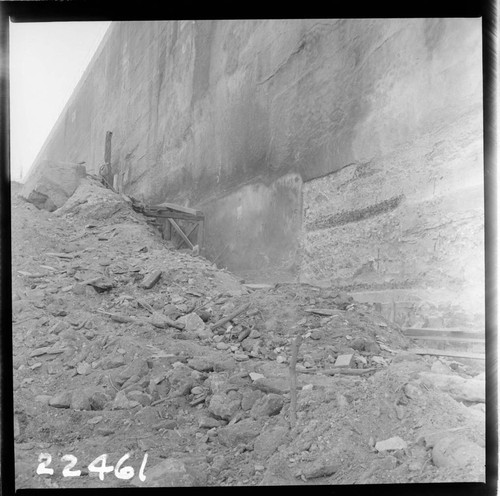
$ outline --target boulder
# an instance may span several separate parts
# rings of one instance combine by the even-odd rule
[[[241,406],[242,410],[246,411],[251,410],[256,401],[262,398],[264,394],[261,390],[244,390],[241,402]]]
[[[231,358],[225,358],[217,359],[214,363],[214,371],[217,372],[229,371],[230,372],[236,369],[237,366],[234,358],[230,357]]]
[[[166,374],[166,379],[170,386],[170,394],[177,396],[183,396],[189,394],[192,388],[196,385],[195,380],[192,375],[193,369],[183,364],[179,363],[176,366]]]
[[[148,394],[141,391],[135,390],[127,393],[126,394],[127,398],[132,401],[138,402],[139,403],[143,406],[148,406],[150,405],[152,401],[152,397]]]
[[[451,375],[438,374],[430,372],[421,372],[419,375],[422,382],[428,386],[434,387],[442,391],[447,393],[457,401],[481,402],[485,403],[485,381],[474,379],[465,379],[459,376]]]
[[[407,444],[404,440],[397,436],[381,441],[380,441],[375,444],[375,448],[378,452],[383,451],[402,450],[407,448]]]
[[[278,395],[279,394],[270,393],[255,402],[251,409],[251,415],[256,418],[263,416],[273,416],[278,414],[281,410],[284,404],[284,400],[282,396]]]
[[[115,376],[114,381],[120,387],[129,382],[132,377],[138,379],[135,382],[149,373],[149,367],[147,361],[138,358],[134,360],[123,370]]]
[[[187,365],[193,369],[198,371],[201,372],[208,372],[213,371],[214,366],[213,362],[205,358],[197,357],[193,357],[195,358],[192,358],[187,361]]]
[[[85,218],[89,220],[98,220],[107,219],[111,217],[124,209],[128,209],[128,205],[121,196],[108,189],[96,180],[87,178],[81,180],[79,185],[71,196],[54,214],[57,216],[72,214],[78,214],[81,218]]]
[[[136,406],[140,405],[140,403],[136,401],[130,400],[127,397],[125,391],[119,391],[116,396],[111,407],[112,410],[125,410],[133,408]]]
[[[259,340],[255,339],[247,338],[242,343],[242,349],[246,352],[250,353],[251,352],[255,352],[258,348],[259,344]]]
[[[44,209],[50,211],[54,211],[63,205],[69,197],[73,194],[80,183],[81,179],[86,176],[86,170],[84,165],[77,164],[73,163],[48,160],[44,160],[31,172],[27,180],[24,184],[19,195],[40,209]]]
[[[87,375],[91,373],[92,371],[92,366],[88,362],[82,361],[84,362],[80,362],[77,366],[77,373],[80,375]]]
[[[125,358],[121,355],[115,355],[107,357],[106,357],[98,361],[97,365],[95,366],[102,368],[103,370],[107,370],[120,367],[126,364]]]
[[[286,378],[273,377],[269,378],[259,378],[253,382],[253,387],[262,391],[266,393],[285,394],[290,391],[290,387],[289,380]]]
[[[228,374],[221,372],[214,373],[210,373],[208,378],[204,384],[210,389],[211,393],[215,394],[223,391],[226,387],[228,380]]]
[[[485,465],[485,450],[478,445],[464,438],[456,436],[447,436],[438,440],[434,446],[432,452],[432,462],[438,467],[465,467],[469,465]]]
[[[281,445],[285,442],[288,430],[288,428],[283,426],[274,426],[262,432],[254,441],[254,451],[260,458],[266,459],[274,453],[278,448]]]
[[[213,395],[209,403],[208,410],[216,417],[227,420],[230,420],[233,416],[239,409],[241,404],[241,399],[237,398],[231,398],[227,395],[222,393],[218,393]]]
[[[216,419],[212,417],[202,417],[199,421],[199,425],[198,423],[199,428],[206,429],[210,429],[220,427],[221,423]]]
[[[94,391],[90,397],[90,403],[92,410],[102,410],[104,409],[107,402],[111,400],[111,397],[103,391]]]
[[[70,407],[75,410],[83,410],[88,411],[92,410],[92,406],[90,400],[90,396],[87,392],[75,391],[72,396],[71,403]]]
[[[179,318],[178,322],[185,324],[185,331],[194,333],[200,337],[209,337],[213,334],[207,327],[202,319],[195,313],[191,313],[186,315]]]
[[[236,447],[239,443],[247,444],[259,436],[261,429],[260,423],[250,419],[245,419],[235,424],[229,425],[218,430],[218,436],[220,443],[227,447]]]
[[[260,486],[273,486],[294,485],[298,484],[296,480],[287,464],[285,459],[278,453],[277,453],[271,457],[267,464],[267,469],[259,485]]]
[[[340,468],[340,464],[338,460],[333,460],[329,457],[323,456],[311,462],[306,464],[302,469],[302,475],[307,479],[312,479],[326,477],[332,475],[337,472]]]
[[[92,387],[81,390],[77,390],[73,391],[71,401],[70,408],[77,410],[84,410],[88,411],[93,410],[102,410],[107,402],[111,399],[109,395],[106,394],[102,388],[96,387]]]
[[[48,404],[53,407],[58,408],[69,408],[71,404],[72,398],[72,392],[70,391],[64,391],[55,395],[49,400]]]

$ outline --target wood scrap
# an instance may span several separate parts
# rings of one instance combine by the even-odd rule
[[[144,301],[140,299],[136,299],[137,303],[148,311],[152,314],[155,312],[153,308],[147,303]]]
[[[151,289],[159,280],[162,274],[162,270],[156,270],[145,277],[143,281],[141,282],[140,286],[145,289]]]
[[[373,372],[379,369],[374,368],[358,369],[347,368],[329,369],[322,369],[312,368],[310,369],[306,369],[297,371],[298,373],[307,374],[311,374],[334,375],[338,374],[349,375],[362,375]]]
[[[97,276],[99,277],[94,277],[80,282],[81,285],[91,285],[94,283],[99,281],[102,277],[103,276]]]
[[[190,249],[194,249],[194,246],[179,226],[175,221],[174,219],[170,218],[168,218],[168,220],[175,230],[186,244],[187,244]]]
[[[330,309],[322,308],[324,309],[318,308],[309,308],[303,310],[308,313],[312,313],[324,316],[331,316],[339,314],[338,310]]]
[[[155,327],[165,329],[169,327],[175,328],[179,330],[184,330],[185,326],[183,323],[177,322],[157,312],[154,312],[148,322]]]
[[[42,278],[47,276],[51,274],[45,273],[32,273],[20,270],[17,272],[24,277],[33,278]]]
[[[113,388],[114,389],[117,391],[119,391],[119,388],[116,387],[111,378],[108,374],[107,377],[109,383]]]
[[[290,365],[289,369],[290,371],[290,397],[291,401],[290,406],[290,426],[293,430],[296,424],[297,391],[297,384],[296,365],[298,353],[299,348],[302,341],[302,335],[298,334],[295,338],[292,347]]]
[[[64,258],[71,259],[75,258],[76,254],[62,253],[48,252],[44,255],[51,256],[60,258]]]
[[[135,318],[118,314],[107,312],[101,309],[98,309],[97,312],[107,316],[111,318],[111,320],[121,323],[127,323],[136,322]]]
[[[240,342],[241,342],[248,337],[251,331],[251,329],[249,328],[245,328],[238,334],[237,341]]]
[[[228,316],[221,319],[215,323],[211,326],[211,330],[213,331],[219,327],[230,321],[247,310],[250,306],[250,303],[248,303],[240,307],[234,311],[229,315]]]
[[[480,360],[485,360],[485,354],[482,353],[466,352],[451,350],[424,349],[423,349],[411,349],[405,350],[410,353],[421,355],[445,356],[461,358],[468,358]]]

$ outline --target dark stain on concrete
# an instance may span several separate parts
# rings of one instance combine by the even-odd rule
[[[445,33],[446,29],[446,22],[442,19],[426,19],[424,29],[425,45],[429,53],[432,53],[439,45]]]
[[[191,102],[192,104],[198,100],[200,100],[209,89],[210,85],[210,64],[211,58],[210,53],[212,45],[213,29],[214,31],[213,21],[198,21],[195,25],[196,32],[195,39],[195,56],[193,80],[193,93]]]
[[[399,206],[405,197],[404,195],[400,195],[361,209],[357,209],[349,211],[344,211],[339,213],[321,217],[311,222],[307,223],[305,227],[307,231],[313,231],[335,227],[368,219],[395,209]]]

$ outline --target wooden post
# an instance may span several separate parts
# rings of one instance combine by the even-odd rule
[[[200,251],[200,253],[203,248],[204,236],[204,221],[202,220],[198,222],[197,243]]]
[[[109,164],[111,163],[111,145],[112,133],[111,131],[107,131],[106,133],[105,146],[104,163]]]
[[[392,299],[391,306],[391,319],[390,319],[394,324],[396,321],[396,317],[397,309],[396,302],[393,297]]]
[[[170,223],[168,220],[168,219],[163,218],[164,226],[164,239],[171,240],[172,238],[171,224]]]

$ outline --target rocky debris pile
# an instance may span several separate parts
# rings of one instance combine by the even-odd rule
[[[329,484],[482,480],[484,473],[484,373],[479,362],[413,355],[405,351],[410,343],[398,328],[367,306],[355,303],[347,294],[304,284],[245,285],[235,276],[190,253],[169,249],[156,231],[119,196],[86,178],[66,204],[51,215],[15,199],[13,206],[13,325],[17,484],[21,487],[69,487]],[[81,477],[64,478],[59,470],[50,478],[33,474],[32,463],[41,451],[61,455],[72,453],[80,460]],[[87,465],[105,452],[115,463],[128,452],[136,474],[125,481],[108,474],[102,481]],[[293,340],[302,335],[296,367],[297,381],[296,426],[290,428],[291,398],[290,364]],[[137,473],[147,453],[144,482]]]

